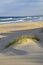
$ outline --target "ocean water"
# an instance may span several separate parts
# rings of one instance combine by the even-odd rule
[[[9,23],[14,22],[18,22],[31,21],[35,21],[33,22],[38,21],[43,21],[43,15],[41,16],[14,16],[4,17],[0,17],[0,23]]]

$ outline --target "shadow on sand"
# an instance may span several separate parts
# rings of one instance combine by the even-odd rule
[[[24,35],[33,35],[34,37],[34,35],[40,38],[41,39],[38,43],[43,49],[43,33],[40,33],[40,32],[42,28],[36,28],[36,29],[24,30],[20,31],[22,30],[18,31],[12,31],[8,33],[1,33],[0,35],[3,35],[7,37],[5,37],[0,39],[0,52],[1,54],[1,49],[4,48],[5,45],[9,43],[8,42],[14,39],[19,36]],[[27,53],[27,52],[23,50],[19,50],[10,48],[11,49],[7,50],[7,51],[11,51],[9,50],[13,51],[13,54],[22,55],[28,54]],[[4,53],[8,53],[6,51],[5,49],[3,52]]]
[[[27,52],[23,50],[18,49],[8,48],[9,49],[1,50],[1,54],[2,53],[9,55],[27,55]]]

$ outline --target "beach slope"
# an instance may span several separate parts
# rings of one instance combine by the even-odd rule
[[[43,21],[41,22],[22,22],[14,23],[0,24],[0,65],[37,65],[35,64],[39,65],[43,65]],[[19,36],[23,36],[21,35],[29,35],[36,36],[41,39],[39,40],[41,41],[35,41],[30,39],[26,42],[25,43],[23,42],[25,44],[18,45],[15,47],[14,45],[6,49],[3,49],[9,42]]]

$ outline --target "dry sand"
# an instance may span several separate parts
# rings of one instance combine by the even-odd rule
[[[22,22],[20,23],[14,23],[4,24],[0,24],[0,65],[43,65],[43,32],[41,32],[41,30],[43,27],[43,22]],[[27,45],[25,41],[25,44],[23,41],[24,45],[22,43],[21,47],[19,44],[14,50],[14,46],[11,47],[5,50],[2,50],[3,47],[7,44],[8,44],[9,41],[19,36],[22,35],[34,35],[40,38],[41,40],[39,42],[31,40],[27,40]]]
[[[11,31],[24,30],[29,29],[33,29],[43,27],[43,22],[21,22],[17,23],[13,23],[5,24],[0,24],[0,33],[6,33]]]

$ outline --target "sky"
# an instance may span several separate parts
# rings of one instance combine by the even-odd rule
[[[0,16],[26,16],[39,15],[43,15],[43,0],[0,0]]]

